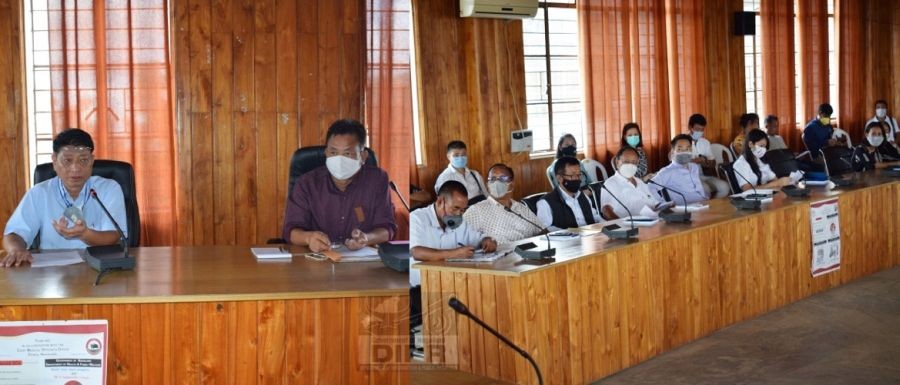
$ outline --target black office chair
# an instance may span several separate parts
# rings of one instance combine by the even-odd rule
[[[728,183],[732,194],[737,194],[742,192],[740,185],[737,181],[734,171],[733,167],[733,163],[723,163],[718,166],[720,174],[724,174]]]
[[[823,148],[819,151],[825,163],[825,170],[827,175],[831,180],[854,171],[852,160],[853,156],[853,149],[843,146],[828,146]]]
[[[523,203],[525,203],[532,212],[536,214],[537,212],[537,202],[544,197],[546,193],[542,192],[540,193],[532,194],[522,199]]]
[[[799,163],[792,151],[788,149],[779,149],[777,150],[769,150],[762,158],[762,160],[769,165],[778,178],[788,176],[793,172],[800,170]]]
[[[113,160],[98,159],[94,161],[92,175],[114,180],[120,185],[123,193],[127,219],[128,241],[130,247],[137,247],[140,243],[140,218],[138,204],[136,197],[136,187],[134,170],[131,164],[124,162]],[[37,166],[34,172],[34,183],[36,184],[47,180],[57,176],[53,168],[52,163],[45,163]],[[40,235],[35,240],[34,247],[38,248]]]
[[[325,146],[320,145],[299,148],[294,152],[291,158],[287,194],[287,199],[289,202],[297,179],[306,173],[325,165],[326,161],[325,150]],[[377,159],[373,150],[369,148],[364,149],[369,153],[365,164],[377,167]],[[274,244],[287,243],[285,239],[280,238],[272,238],[267,241],[268,244]]]
[[[487,199],[488,198],[484,195],[478,195],[468,200],[468,207],[470,207],[474,205]]]

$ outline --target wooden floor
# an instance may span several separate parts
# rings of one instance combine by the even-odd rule
[[[713,384],[900,384],[900,276],[900,266],[888,270],[808,298],[755,319],[737,324],[600,381],[594,385]]]

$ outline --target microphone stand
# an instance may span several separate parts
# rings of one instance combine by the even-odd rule
[[[614,228],[610,228],[611,226],[602,227],[601,232],[612,239],[630,239],[635,237],[638,235],[639,231],[634,225],[633,215],[626,205],[609,190],[605,185],[605,181],[599,181],[588,185],[593,189],[597,186],[607,191],[611,197],[625,209],[629,216],[630,224],[631,224],[630,229]]]
[[[681,196],[684,202],[685,208],[683,213],[679,213],[669,210],[673,212],[664,213],[666,212],[661,212],[660,215],[667,223],[691,223],[691,214],[688,210],[687,206],[686,197],[684,194],[677,190],[669,188],[659,183],[652,180],[648,180],[648,183],[661,187],[665,191],[671,191]]]
[[[464,303],[463,303],[454,297],[449,299],[448,305],[456,312],[467,317],[499,339],[527,360],[532,366],[537,376],[539,385],[543,385],[543,380],[541,372],[537,364],[527,351],[515,345],[514,343],[477,317],[470,312]]]
[[[757,198],[760,196],[757,191],[753,183],[752,183],[732,166],[732,170],[735,174],[748,183],[753,191],[752,199],[747,199],[743,197],[731,197],[730,201],[733,206],[739,209],[744,210],[761,210],[761,201]]]
[[[394,182],[393,181],[389,181],[389,185],[390,189],[394,191],[405,208],[406,208],[407,212],[410,212],[410,207],[409,205],[399,192]]]
[[[549,235],[547,229],[527,219],[511,210],[511,208],[504,206],[504,209],[508,212],[518,217],[524,221],[539,229],[545,235],[547,242],[547,248],[544,250],[532,250],[538,246],[531,243],[522,244],[515,247],[514,251],[524,259],[529,260],[536,260],[544,262],[552,262],[556,259],[551,257],[555,256],[556,249],[551,247]]]
[[[128,256],[128,241],[119,225],[103,203],[94,189],[90,189],[90,196],[94,198],[100,206],[103,211],[113,224],[119,236],[120,245],[91,246],[87,248],[85,257],[87,264],[99,272],[93,285],[97,286],[105,275],[114,270],[130,270],[134,268],[136,264],[135,259]]]

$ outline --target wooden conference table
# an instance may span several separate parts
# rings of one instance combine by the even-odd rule
[[[257,261],[247,247],[224,246],[220,247],[155,247],[131,249],[138,260],[135,271],[110,273],[97,288],[92,286],[96,273],[85,264],[60,267],[0,269],[0,321],[106,319],[109,323],[108,384],[118,384],[408,384],[409,276],[389,270],[379,262],[347,263],[316,262],[295,254],[293,261]]]
[[[813,186],[810,198],[790,198],[780,193],[760,211],[738,211],[725,199],[711,200],[709,209],[693,213],[693,224],[661,224],[641,229],[638,241],[611,240],[601,234],[556,244],[556,262],[542,265],[529,264],[513,254],[490,264],[419,263],[414,268],[421,268],[426,362],[520,384],[537,384],[530,365],[510,349],[447,306],[448,297],[457,296],[474,313],[529,352],[541,367],[546,384],[587,384],[720,329],[850,281],[900,264],[900,179],[880,176],[879,172],[861,173],[858,185],[829,191]],[[834,197],[838,198],[841,238],[841,269],[815,278],[811,276],[811,242],[810,203]],[[529,239],[543,248],[544,239]]]

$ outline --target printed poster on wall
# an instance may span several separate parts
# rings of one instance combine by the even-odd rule
[[[108,324],[106,320],[78,320],[67,321],[0,322],[0,384],[35,385],[106,385],[106,367]]]
[[[810,204],[810,212],[812,235],[812,255],[811,274],[815,277],[840,269],[840,229],[837,199],[831,199]]]

